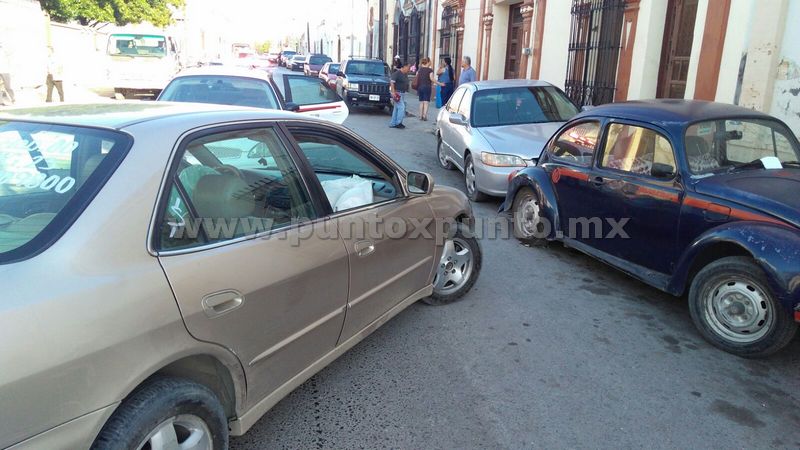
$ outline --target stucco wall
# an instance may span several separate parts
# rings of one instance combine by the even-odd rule
[[[667,4],[668,0],[643,0],[640,5],[637,28],[634,46],[629,88],[627,97],[629,100],[654,98],[657,91],[658,78]]]
[[[694,95],[697,76],[699,59],[703,41],[703,36],[708,9],[709,0],[699,0],[697,7],[691,52],[687,77],[687,82],[684,99],[693,99]]]
[[[755,0],[733,0],[731,4],[719,74],[717,89],[715,100],[721,102],[734,103],[739,77],[739,70],[742,58],[747,53],[747,44],[749,40],[753,9],[756,2]]]
[[[800,1],[790,1],[785,19],[786,25],[780,49],[780,57],[776,73],[770,113],[785,121],[792,129],[795,134],[800,134],[800,27],[795,26],[800,22]]]
[[[540,73],[540,79],[551,83],[563,89],[565,82],[568,58],[568,50],[570,33],[571,13],[571,2],[566,0],[552,0],[547,2],[545,21],[542,54],[542,61]]]

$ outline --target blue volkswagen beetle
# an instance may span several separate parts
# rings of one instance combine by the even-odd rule
[[[501,210],[512,213],[516,238],[531,245],[557,240],[613,266],[650,285],[677,296],[688,295],[691,316],[702,335],[715,346],[743,357],[762,357],[780,350],[793,339],[800,320],[800,143],[784,123],[768,115],[728,104],[678,100],[654,100],[612,104],[594,108],[573,118],[550,139],[537,166],[522,169],[512,179]]]

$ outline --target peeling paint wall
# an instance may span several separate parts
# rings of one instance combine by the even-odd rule
[[[800,136],[800,27],[789,26],[800,22],[800,1],[792,1],[789,5],[785,19],[787,25],[784,32],[776,73],[770,113],[785,121],[796,135]]]

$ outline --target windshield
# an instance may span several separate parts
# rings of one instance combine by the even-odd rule
[[[475,127],[484,127],[523,124],[567,121],[578,113],[577,107],[557,88],[550,86],[544,87],[519,87],[479,90],[475,94],[471,116]]]
[[[388,66],[380,61],[356,61],[347,63],[346,70],[346,75],[356,75],[379,76],[388,76]]]
[[[796,140],[785,126],[778,121],[753,119],[742,120],[736,119],[722,119],[720,120],[700,122],[688,127],[685,136],[685,151],[690,171],[695,174],[705,174],[729,170],[734,167],[769,156],[777,157],[782,163],[800,161]]]
[[[323,65],[326,63],[331,61],[331,59],[327,57],[323,56],[312,56],[310,59],[309,63],[312,65]]]
[[[274,92],[270,87],[267,81],[255,79],[231,76],[203,75],[178,77],[172,80],[159,97],[159,101],[192,102],[218,104],[273,109],[281,109]]]
[[[122,55],[134,57],[140,56],[143,57],[161,57],[165,56],[167,52],[166,39],[164,35],[144,35],[122,34],[113,34],[109,37],[108,52],[111,55]]]
[[[129,147],[129,137],[120,133],[77,127],[17,122],[0,121],[0,264],[24,258],[36,253],[65,231],[100,186],[105,177],[109,176]],[[106,159],[117,160],[107,164]]]

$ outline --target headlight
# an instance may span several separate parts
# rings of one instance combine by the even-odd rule
[[[481,160],[485,165],[499,167],[523,167],[527,166],[527,162],[518,156],[483,152],[481,154]]]
[[[348,89],[352,91],[359,91],[359,85],[356,83],[348,83]]]

